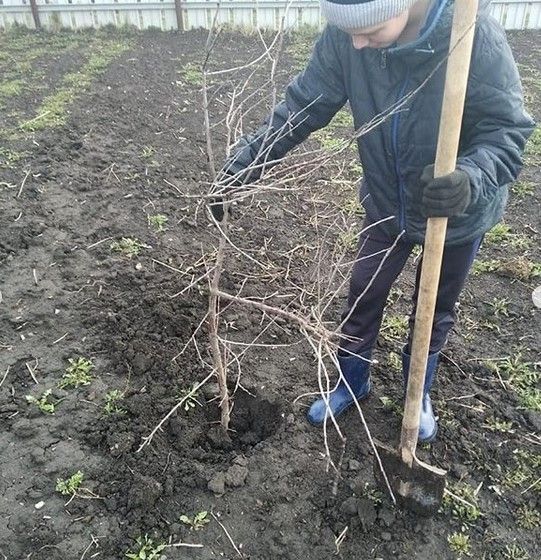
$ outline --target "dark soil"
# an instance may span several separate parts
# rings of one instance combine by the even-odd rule
[[[522,511],[540,513],[539,451],[540,412],[525,408],[506,371],[501,380],[485,361],[510,357],[520,364],[538,362],[541,345],[541,312],[533,307],[531,293],[540,279],[518,274],[518,262],[541,263],[541,219],[539,154],[530,155],[522,179],[532,184],[532,191],[513,195],[505,220],[514,233],[528,237],[528,246],[485,243],[479,259],[507,261],[496,271],[472,276],[462,298],[459,321],[450,338],[433,398],[442,423],[437,443],[421,449],[424,460],[449,470],[448,480],[454,489],[459,482],[478,490],[480,517],[469,522],[457,519],[448,506],[428,520],[394,508],[375,488],[369,442],[354,411],[340,420],[347,442],[337,494],[333,495],[334,474],[326,469],[322,431],[309,426],[303,416],[311,397],[297,397],[316,390],[315,358],[295,326],[233,304],[225,307],[222,334],[233,342],[258,342],[231,371],[231,388],[236,390],[230,438],[220,433],[215,384],[207,383],[189,410],[179,409],[148,446],[137,452],[143,440],[192,384],[202,381],[211,371],[206,331],[207,287],[204,281],[174,297],[204,273],[219,239],[196,195],[206,192],[208,179],[199,87],[184,79],[187,64],[201,62],[206,36],[203,32],[176,34],[148,33],[130,35],[131,46],[70,107],[68,125],[25,135],[15,129],[16,115],[32,116],[63,74],[74,70],[85,42],[53,58],[35,57],[33,68],[48,76],[38,94],[6,100],[6,119],[0,118],[1,146],[22,156],[0,168],[0,281],[0,450],[0,551],[8,560],[119,559],[145,534],[157,542],[201,543],[203,548],[170,547],[163,552],[170,559],[248,558],[258,560],[399,558],[448,559],[459,557],[449,547],[448,536],[463,529],[469,536],[474,559],[540,558],[539,527],[525,528]],[[321,212],[334,209],[321,223],[330,227],[355,187],[351,174],[348,195],[327,182],[333,167],[318,172],[310,190],[238,206],[233,231],[240,245],[269,266],[264,270],[231,256],[221,285],[228,292],[269,298],[269,303],[280,304],[279,294],[294,294],[315,281],[316,229],[309,218],[319,199]],[[389,363],[389,353],[401,351],[401,337],[382,336],[377,349],[373,394],[362,406],[373,435],[385,441],[397,441],[401,417],[389,403],[401,403],[401,374]],[[512,34],[511,43],[525,76],[531,111],[540,118],[541,90],[540,33]],[[259,38],[225,33],[213,53],[212,68],[227,68],[261,54]],[[92,384],[74,389],[57,388],[70,358],[87,357],[95,364]],[[399,280],[388,316],[406,316],[413,285],[413,259]],[[100,498],[65,497],[54,489],[58,478],[65,479],[80,469],[84,474],[83,486]],[[213,117],[219,122],[234,85],[216,80],[213,84]],[[146,246],[132,259],[110,251],[110,243],[123,237],[137,238]],[[281,88],[293,75],[299,45],[292,39],[277,74]],[[48,388],[58,405],[54,414],[43,414],[24,397],[41,395]],[[200,531],[191,530],[178,518],[209,511],[210,523]],[[114,389],[124,392],[120,412],[104,413],[105,394]],[[147,215],[167,215],[166,231],[157,233],[148,223]],[[325,316],[335,324],[345,297],[344,288]],[[223,157],[224,126],[214,129],[219,159]],[[249,122],[256,124],[266,112],[264,94]],[[339,438],[329,433],[332,458],[340,456]],[[254,88],[265,82],[263,70],[250,84]],[[356,228],[357,218],[348,214],[342,221]],[[9,50],[10,36],[0,36],[0,46]],[[337,549],[336,538],[347,528],[346,539]],[[498,313],[495,300],[506,300]],[[495,420],[508,427],[495,430]]]

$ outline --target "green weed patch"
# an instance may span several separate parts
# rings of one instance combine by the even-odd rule
[[[533,363],[523,361],[521,354],[518,353],[513,356],[509,356],[498,360],[486,360],[485,365],[497,375],[503,382],[507,384],[514,390],[517,395],[519,402],[521,408],[537,411],[541,411],[541,391],[536,387],[541,377],[541,373],[537,365]]]
[[[287,50],[289,55],[293,58],[295,70],[299,71],[303,69],[308,61],[316,39],[319,33],[317,29],[313,27],[306,26],[298,30],[293,33],[291,42]]]
[[[65,124],[69,115],[68,109],[72,102],[88,89],[97,76],[103,73],[112,61],[129,48],[129,42],[125,40],[118,41],[108,40],[97,44],[91,49],[92,53],[87,61],[79,71],[67,74],[62,81],[60,88],[51,95],[46,97],[38,109],[35,117],[19,124],[19,128],[25,132],[33,132]]]
[[[23,79],[14,79],[0,83],[0,103],[4,100],[20,94],[22,90],[25,83]]]
[[[541,127],[537,126],[530,137],[526,145],[525,149],[526,161],[531,164],[532,163],[536,163],[541,157]]]
[[[0,146],[0,168],[14,168],[19,161],[27,154],[15,151],[3,146]]]

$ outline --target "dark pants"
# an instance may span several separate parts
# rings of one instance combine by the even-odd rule
[[[414,246],[410,243],[400,241],[391,249],[395,240],[388,237],[377,224],[371,226],[369,221],[365,220],[359,242],[357,259],[352,270],[347,307],[342,316],[342,322],[349,316],[342,328],[342,335],[346,337],[341,340],[340,347],[350,353],[358,354],[370,352],[374,346],[381,324],[384,309],[391,286],[403,268]],[[439,352],[446,342],[448,334],[455,321],[455,306],[481,242],[482,237],[466,245],[460,246],[445,247],[443,259],[430,346],[430,353]],[[408,345],[412,338],[422,259],[419,259],[413,301],[413,308],[409,321],[410,331]],[[364,294],[352,311],[358,296]]]

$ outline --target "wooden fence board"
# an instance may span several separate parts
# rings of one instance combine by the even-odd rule
[[[45,29],[98,27],[110,24],[118,26],[123,25],[132,25],[140,29],[155,27],[165,30],[177,29],[179,24],[174,0],[36,0],[40,22]],[[248,28],[258,27],[276,29],[284,16],[286,5],[291,5],[285,17],[286,27],[299,27],[305,25],[319,27],[322,23],[318,0],[294,0],[290,2],[283,0],[223,0],[218,18],[219,23]],[[492,14],[507,29],[541,29],[541,0],[494,0],[491,6]],[[209,28],[213,20],[217,4],[216,0],[181,0],[182,6],[183,25],[186,29],[195,28]],[[14,23],[34,28],[30,0],[0,0],[0,29],[8,27]]]

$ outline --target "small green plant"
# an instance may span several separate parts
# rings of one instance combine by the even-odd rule
[[[379,399],[383,406],[384,410],[391,412],[399,417],[401,417],[403,413],[403,409],[398,402],[391,398],[387,396],[380,396]]]
[[[510,245],[517,249],[526,249],[530,244],[529,238],[522,234],[512,233],[512,229],[509,225],[502,223],[498,223],[486,234],[485,241],[487,245],[494,245],[501,246]]]
[[[480,322],[479,321],[479,326],[484,329],[491,330],[489,331],[494,331],[500,334],[501,333],[501,329],[499,325],[495,322],[494,321],[489,319],[486,319]]]
[[[402,298],[404,294],[402,289],[398,287],[393,286],[390,291],[388,296],[387,303],[391,306],[395,304]]]
[[[80,357],[76,359],[71,358],[68,360],[70,365],[67,368],[59,384],[59,388],[77,388],[82,385],[89,385],[92,380],[91,371],[94,367],[93,363],[85,358]]]
[[[513,184],[512,189],[513,194],[520,198],[523,198],[527,196],[532,196],[535,192],[535,183],[527,181],[518,181]]]
[[[459,424],[458,420],[448,406],[447,409],[442,402],[442,406],[438,406],[438,410],[440,411],[439,416],[442,424],[449,430],[455,430],[458,428]]]
[[[514,543],[510,545],[506,545],[505,550],[502,556],[507,560],[529,560],[530,557],[527,551]]]
[[[185,82],[194,86],[201,87],[203,82],[203,76],[201,68],[197,64],[189,63],[183,68],[182,73],[183,78]]]
[[[515,468],[507,471],[503,478],[502,483],[506,488],[523,487],[528,488],[533,493],[541,491],[541,482],[537,474],[541,468],[541,454],[536,454],[523,449],[515,449],[513,452],[515,463]]]
[[[149,226],[153,227],[157,232],[162,232],[165,230],[165,226],[168,221],[168,217],[162,214],[155,215],[148,215],[148,222]]]
[[[478,494],[477,490],[465,483],[458,483],[450,486],[449,491],[445,493],[443,501],[444,508],[451,513],[454,518],[465,524],[475,522],[481,516],[481,512],[478,506]]]
[[[119,241],[115,241],[110,245],[111,250],[115,252],[120,253],[130,258],[134,256],[138,256],[143,248],[147,247],[135,238],[123,237]]]
[[[521,234],[515,234],[509,239],[509,244],[515,249],[520,250],[524,250],[530,247],[531,243],[530,238],[525,235]]]
[[[486,420],[486,422],[483,426],[491,431],[505,433],[514,433],[514,430],[512,428],[513,423],[511,421],[507,421],[499,420],[494,417],[491,417]]]
[[[383,338],[389,341],[398,341],[402,340],[406,337],[408,330],[408,316],[385,315],[380,331]]]
[[[30,395],[26,395],[27,402],[31,403],[36,405],[42,413],[51,414],[55,413],[55,408],[57,403],[50,402],[49,398],[52,392],[52,389],[48,389],[38,398],[34,397]]]
[[[415,244],[413,248],[411,254],[411,255],[415,261],[416,260],[422,255],[423,249],[422,245]]]
[[[462,532],[460,533],[456,532],[450,535],[449,535],[447,539],[451,550],[456,553],[461,557],[462,555],[469,556],[471,555],[471,549],[470,536]]]
[[[149,146],[144,146],[141,154],[143,158],[148,159],[152,158],[155,153],[155,149],[153,147]]]
[[[521,357],[519,353],[514,359],[515,361],[511,361],[509,371],[509,383],[515,387],[524,388],[537,384],[541,376],[541,373],[536,365],[529,362],[520,362]]]
[[[508,317],[509,315],[509,310],[508,308],[510,301],[508,298],[494,298],[492,302],[489,303],[489,305],[492,309],[492,313],[493,313],[495,317],[499,318],[503,316]]]
[[[522,528],[530,530],[541,526],[541,515],[539,511],[526,505],[521,505],[518,509],[516,513],[516,517],[517,523]]]
[[[497,373],[503,380],[508,382],[514,388],[525,388],[536,384],[541,376],[536,365],[530,362],[525,362],[520,351],[514,354],[498,360],[488,360],[484,363],[488,368]]]
[[[364,215],[364,210],[358,200],[357,196],[352,196],[343,201],[340,205],[341,210],[349,216],[355,216],[360,217]]]
[[[507,243],[512,235],[510,226],[506,224],[500,222],[487,232],[485,236],[485,243],[489,245],[501,245]]]
[[[541,156],[541,126],[537,126],[534,130],[527,143],[525,148],[525,152],[526,156]]]
[[[359,497],[367,498],[376,506],[382,505],[384,495],[377,487],[373,486],[368,482],[365,482],[363,486],[357,491]]]
[[[479,275],[483,273],[489,272],[493,272],[497,270],[499,265],[499,261],[494,259],[488,260],[476,259],[473,264],[471,270],[472,275]]]
[[[340,231],[339,236],[338,234],[337,244],[341,251],[350,252],[356,249],[358,237],[358,232],[356,228],[350,228],[352,229]]]
[[[538,365],[530,362],[523,361],[521,353],[518,352],[513,355],[499,360],[488,360],[484,363],[488,368],[495,372],[503,381],[507,382],[516,393],[518,397],[521,408],[537,411],[541,411],[541,390],[537,389],[537,384],[541,376]]]
[[[78,471],[72,475],[68,478],[64,480],[59,478],[56,484],[56,491],[61,493],[63,495],[68,495],[72,496],[76,494],[80,487],[83,480],[84,476],[82,471]]]
[[[313,134],[313,138],[318,140],[322,149],[329,152],[335,152],[340,150],[344,147],[345,143],[343,138],[337,138],[334,134],[332,130],[326,128],[318,131]]]
[[[350,163],[349,166],[349,170],[353,175],[355,179],[361,175],[362,175],[363,171],[362,166],[358,159],[357,158],[353,158]]]
[[[190,530],[194,530],[197,531],[202,529],[211,521],[208,517],[208,511],[201,511],[193,516],[193,519],[185,515],[180,515],[180,521],[190,527]]]
[[[146,535],[143,537],[138,537],[133,549],[125,553],[126,558],[133,560],[159,560],[161,553],[166,547],[166,543],[156,543]]]
[[[388,354],[387,359],[387,366],[393,371],[401,372],[402,368],[402,360],[398,353],[392,351]]]
[[[531,263],[529,279],[541,277],[541,263]]]
[[[352,129],[354,124],[353,116],[349,108],[343,108],[335,114],[332,120],[327,126],[334,128],[340,128],[342,127]]]
[[[533,471],[538,471],[541,467],[541,453],[534,453],[525,449],[518,449],[513,452],[517,458],[518,462]]]
[[[120,401],[124,398],[124,393],[118,389],[114,389],[106,393],[105,397],[105,401],[104,410],[106,414],[114,414],[112,413],[121,414],[125,414],[126,410],[119,406]]]
[[[520,468],[515,468],[515,469],[507,471],[502,479],[502,483],[504,487],[509,488],[520,487],[530,480],[530,473]]]
[[[180,396],[181,400],[184,399],[183,407],[186,412],[188,412],[195,408],[196,405],[202,406],[198,399],[200,393],[196,390],[197,384],[195,384],[189,389],[184,389],[180,391]]]
[[[326,127],[314,133],[313,137],[319,141],[322,149],[331,152],[337,151],[343,149],[347,144],[347,137],[341,132],[345,129],[347,129],[346,134],[350,134],[354,126],[353,116],[350,110],[345,108],[340,110]]]
[[[520,388],[516,391],[519,398],[519,403],[521,408],[538,412],[541,412],[541,390],[534,387],[529,387],[525,388]]]
[[[0,168],[14,168],[16,163],[20,161],[26,154],[21,152],[17,152],[5,147],[0,146]]]

